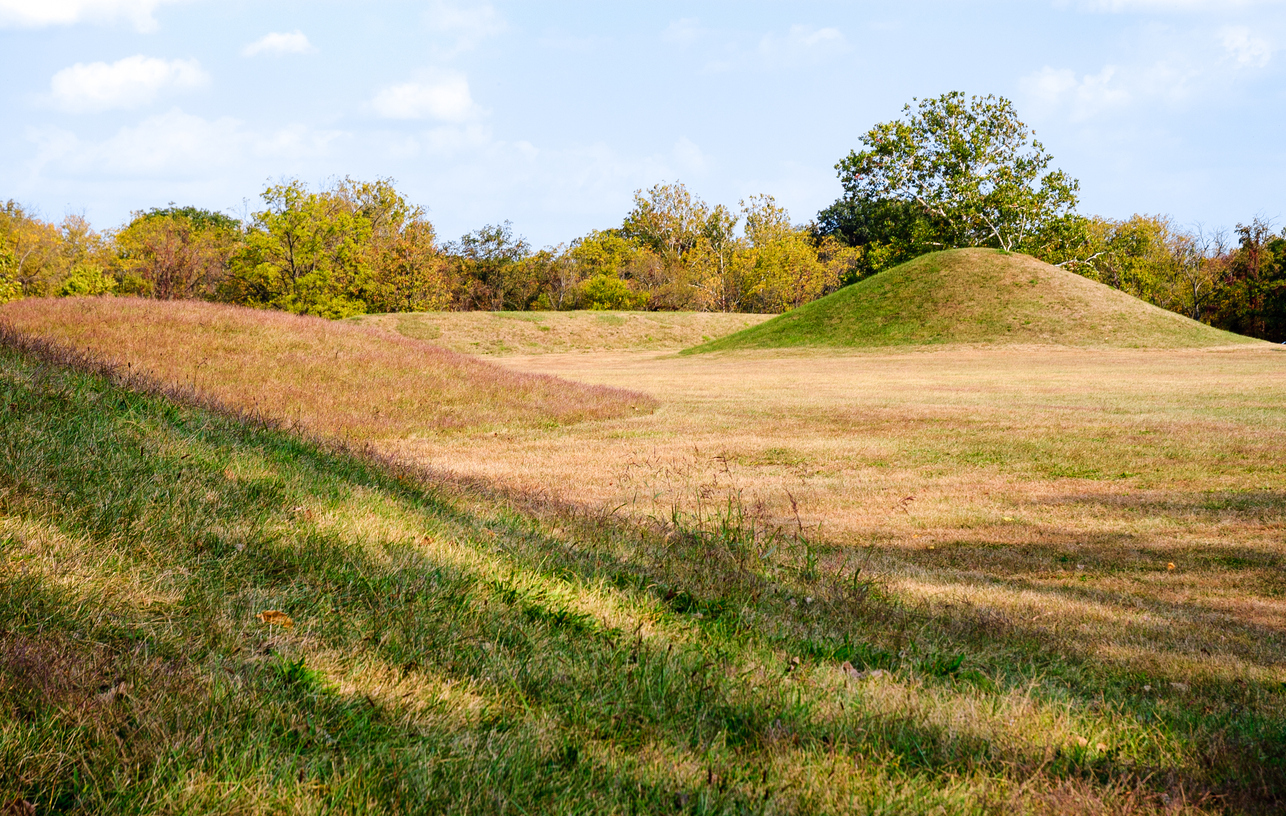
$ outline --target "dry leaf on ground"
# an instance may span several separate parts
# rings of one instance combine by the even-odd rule
[[[294,623],[292,618],[284,612],[273,610],[270,610],[259,613],[256,618],[267,625],[277,625],[289,629],[293,627]]]

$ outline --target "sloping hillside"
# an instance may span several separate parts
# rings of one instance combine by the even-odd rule
[[[953,343],[1180,348],[1259,342],[1219,330],[1143,302],[1129,295],[1025,255],[1005,254],[989,249],[960,249],[929,254],[881,273],[762,324],[696,347],[690,351],[816,346],[845,347],[919,345]]]
[[[430,341],[436,345],[465,353],[496,356],[611,351],[674,351],[756,325],[772,315],[735,313],[680,312],[566,311],[533,311],[529,312],[434,312],[368,315],[352,318],[351,322],[390,329],[408,337]]]
[[[17,301],[0,308],[0,320],[23,332],[80,350],[87,350],[163,381],[214,393],[230,408],[292,419],[316,432],[359,439],[386,438],[465,428],[549,425],[629,415],[653,409],[655,401],[639,393],[518,372],[391,332],[315,318],[193,301],[167,302],[118,297]]]

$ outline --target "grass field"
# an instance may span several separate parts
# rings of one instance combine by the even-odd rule
[[[129,391],[10,352],[4,359],[3,494],[6,597],[2,704],[15,713],[0,739],[6,796],[68,811],[298,812],[456,809],[460,812],[1276,813],[1286,800],[1286,352],[1261,344],[1195,350],[939,345],[935,349],[755,351],[676,357],[671,349],[595,351],[586,338],[575,353],[507,354],[505,368],[649,394],[656,409],[561,424],[519,421],[393,433],[374,424],[350,431],[421,475]],[[307,427],[332,395],[317,392],[278,414]],[[239,394],[237,382],[208,378],[200,384],[211,397]],[[276,629],[254,615],[280,609],[296,622]],[[61,666],[44,680],[21,666]]]

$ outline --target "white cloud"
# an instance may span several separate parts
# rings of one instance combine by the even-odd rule
[[[834,27],[819,28],[803,25],[792,25],[784,35],[773,33],[765,35],[760,41],[758,49],[761,56],[773,62],[797,62],[804,61],[813,62],[839,52],[847,50],[848,45],[843,33]]]
[[[310,53],[316,50],[303,32],[297,29],[293,32],[271,33],[245,46],[242,50],[242,55],[247,57],[263,54],[283,55],[290,54],[303,54]]]
[[[458,5],[444,0],[435,0],[426,13],[426,22],[431,31],[455,37],[455,45],[442,56],[448,57],[470,50],[483,40],[503,32],[508,27],[502,15],[489,3],[467,6]]]
[[[181,2],[181,0],[0,0],[0,26],[31,27],[41,27],[53,25],[68,25],[83,22],[113,22],[119,19],[128,20],[138,31],[153,31],[158,26],[152,14],[157,7],[165,3]]]
[[[369,104],[380,117],[392,119],[435,119],[447,122],[460,123],[475,119],[482,113],[472,99],[467,79],[462,73],[448,72],[429,77],[422,81],[415,81],[388,86],[380,90]]]
[[[268,158],[279,173],[281,161],[330,155],[335,143],[346,138],[346,134],[333,131],[317,131],[298,125],[271,132],[248,131],[239,120],[227,117],[209,120],[175,109],[165,113],[147,117],[135,125],[124,127],[103,141],[87,141],[66,130],[54,128],[32,131],[29,136],[37,145],[36,169],[52,168],[56,175],[79,176],[101,174],[120,177],[192,178],[242,169],[248,158]]]
[[[1218,28],[1201,26],[1185,31],[1156,26],[1131,46],[1133,60],[1108,64],[1096,73],[1081,74],[1069,68],[1045,67],[1021,79],[1019,85],[1028,103],[1042,114],[1055,112],[1071,121],[1080,122],[1103,117],[1123,117],[1144,120],[1155,117],[1163,109],[1178,111],[1208,108],[1212,101],[1236,96],[1239,88],[1257,79],[1260,69],[1267,67],[1275,53],[1271,43],[1247,25]]]
[[[112,109],[130,109],[149,104],[164,90],[183,91],[200,87],[208,83],[209,77],[196,60],[166,60],[136,55],[113,62],[78,63],[56,73],[51,80],[51,100],[54,106],[69,112],[94,112]]]
[[[683,47],[699,45],[699,53],[708,58],[703,69],[712,73],[759,68],[780,69],[814,64],[849,50],[850,46],[843,33],[837,28],[796,24],[783,31],[771,31],[758,36],[751,33],[706,28],[695,18],[682,18],[671,22],[661,33],[661,40]]]
[[[1220,41],[1225,50],[1240,67],[1264,68],[1269,63],[1274,49],[1266,40],[1252,35],[1249,28],[1242,26],[1228,26],[1221,31]]]
[[[1055,69],[1047,66],[1038,72],[1023,79],[1020,84],[1025,93],[1043,107],[1061,109],[1072,121],[1081,121],[1095,116],[1108,110],[1121,108],[1131,103],[1132,93],[1117,77],[1119,68],[1109,65],[1096,74],[1079,76],[1071,69]]]

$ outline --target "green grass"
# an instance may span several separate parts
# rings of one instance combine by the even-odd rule
[[[879,347],[957,343],[992,344],[1044,344],[1078,346],[1160,348],[1205,347],[1258,341],[1218,330],[1151,305],[1106,286],[1023,255],[1012,255],[986,249],[961,249],[929,254],[888,270],[756,326],[689,349],[698,352],[749,348],[830,347]]]
[[[807,540],[757,528],[736,503],[640,526],[553,508],[536,517],[493,497],[195,405],[183,404],[7,348],[0,353],[0,804],[28,801],[41,813],[774,813],[793,812],[942,813],[1216,811],[1272,812],[1286,794],[1286,689],[1277,684],[1195,685],[1181,691],[1149,675],[1106,668],[1075,654],[1053,654],[1023,622],[971,615],[929,616],[889,596],[854,563],[828,572]],[[281,611],[295,621],[289,629],[259,621],[262,612]],[[853,679],[843,665],[890,674]]]

